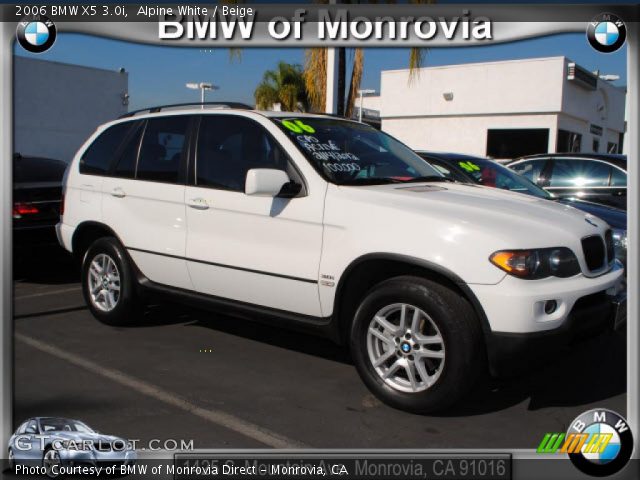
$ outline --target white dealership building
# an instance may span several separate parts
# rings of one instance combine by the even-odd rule
[[[382,123],[382,129],[416,149],[456,152],[498,158],[512,158],[527,154],[565,151],[594,152],[617,152],[622,150],[625,127],[625,89],[614,85],[576,64],[566,57],[552,57],[421,68],[411,79],[408,69],[381,72],[381,96],[364,98],[364,108],[379,110]]]

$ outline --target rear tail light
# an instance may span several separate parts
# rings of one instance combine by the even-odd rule
[[[19,219],[25,216],[41,213],[35,205],[26,203],[15,203],[13,207],[13,218]]]

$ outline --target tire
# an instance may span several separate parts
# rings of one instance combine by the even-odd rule
[[[45,469],[45,473],[47,477],[52,478],[57,478],[58,476],[52,469],[53,465],[60,465],[61,463],[59,454],[54,448],[49,448],[44,452],[42,465]]]
[[[401,276],[384,281],[372,288],[367,294],[357,310],[351,329],[350,344],[352,356],[359,374],[369,389],[381,400],[392,407],[416,413],[428,413],[443,410],[462,398],[486,370],[485,356],[480,325],[471,305],[458,293],[434,281],[419,277]],[[404,330],[400,330],[403,308],[405,313]],[[413,322],[415,314],[418,321]],[[375,366],[373,362],[382,362]]]
[[[15,460],[15,456],[13,450],[10,448],[8,451],[8,462],[9,468],[14,474],[16,465]]]
[[[90,246],[84,256],[82,264],[82,287],[84,298],[93,316],[104,324],[115,326],[124,326],[136,324],[141,315],[142,305],[136,295],[135,280],[127,253],[118,241],[112,237],[105,237],[97,240]],[[100,278],[101,290],[97,292],[94,287],[96,278]]]

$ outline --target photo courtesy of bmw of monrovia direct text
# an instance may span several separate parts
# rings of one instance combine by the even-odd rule
[[[2,195],[0,253],[2,472],[9,478],[161,478],[182,480],[459,479],[507,480],[611,478],[638,479],[638,279],[640,5],[619,2],[499,4],[440,1],[361,2],[318,0],[293,3],[227,1],[207,3],[0,3],[0,174]]]

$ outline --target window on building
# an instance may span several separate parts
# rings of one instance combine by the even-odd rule
[[[196,169],[196,185],[236,191],[244,191],[247,171],[254,168],[269,168],[287,171],[288,167],[288,162],[286,154],[261,125],[249,119],[240,117],[216,116],[211,115],[202,117],[198,139]],[[293,172],[288,172],[291,177]]]
[[[487,135],[487,157],[506,159],[541,153],[548,153],[549,129],[489,129]]]
[[[581,151],[582,135],[578,133],[572,132],[566,130],[560,129],[558,132],[556,150],[556,152],[561,153],[576,153]]]
[[[600,140],[596,138],[593,138],[592,143],[592,151],[595,153],[599,152],[600,146]]]
[[[608,186],[611,167],[607,164],[602,162],[596,161],[573,159],[555,159],[549,185],[551,187],[583,187]]]
[[[179,116],[160,118],[149,120],[144,135],[139,157],[136,178],[143,180],[156,181],[170,183],[177,183],[179,176],[181,162],[184,151],[186,137],[190,116]]]
[[[125,139],[129,130],[132,126],[132,122],[125,122],[110,127],[101,134],[84,153],[80,162],[80,173],[98,175],[104,175],[109,171],[114,155],[118,150],[122,141]]]
[[[618,144],[618,153],[622,153],[624,148],[624,133],[619,133],[618,135],[619,139]]]
[[[608,142],[607,147],[607,153],[611,154],[615,154],[619,153],[617,144],[612,142]]]

